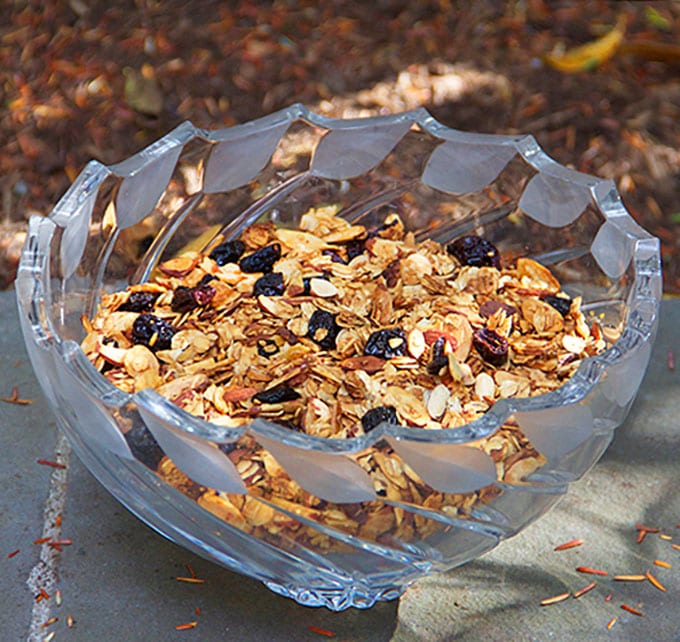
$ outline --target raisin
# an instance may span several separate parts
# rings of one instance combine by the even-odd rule
[[[237,263],[238,261],[245,251],[245,247],[244,243],[238,240],[233,240],[231,241],[227,241],[215,247],[211,252],[209,256],[220,266],[230,263]]]
[[[282,385],[271,389],[262,391],[254,395],[252,398],[262,403],[275,404],[294,400],[300,398],[300,394],[292,388],[287,386]]]
[[[336,339],[341,329],[337,324],[335,320],[335,315],[324,310],[315,310],[309,321],[307,336],[325,350],[333,350],[336,346]]]
[[[463,237],[456,240],[446,246],[447,252],[456,258],[463,265],[480,267],[485,266],[490,266],[500,270],[501,265],[500,260],[500,254],[497,248],[487,240],[481,237],[472,235]]]
[[[489,364],[498,366],[503,364],[506,360],[508,355],[508,341],[494,330],[483,328],[474,332],[473,337],[473,345],[484,360]]]
[[[322,255],[331,257],[332,262],[344,264],[347,262],[335,250],[329,249],[322,250]]]
[[[396,286],[399,280],[400,276],[400,262],[398,258],[390,263],[386,267],[380,275],[385,279],[385,282],[388,288],[392,288]]]
[[[305,296],[309,296],[311,293],[311,277],[304,277],[302,281],[303,283],[303,293],[301,293]]]
[[[427,366],[428,373],[434,375],[438,375],[444,367],[448,365],[448,358],[445,352],[446,340],[445,336],[441,336],[435,340],[432,349],[432,358],[430,362]]]
[[[241,259],[239,265],[242,271],[248,273],[262,272],[265,273],[271,272],[273,265],[281,258],[281,246],[277,242],[259,249],[253,253],[246,256]]]
[[[164,453],[150,431],[142,424],[133,421],[132,428],[124,433],[124,437],[134,457],[144,464],[148,467],[155,470],[163,457]]]
[[[281,296],[284,292],[285,287],[284,283],[283,274],[279,272],[271,272],[261,277],[255,282],[253,290],[253,296],[257,296],[261,295],[268,296]]]
[[[396,357],[405,355],[407,346],[405,332],[400,328],[395,328],[378,330],[370,335],[364,349],[364,354],[378,357],[382,359],[391,359]]]
[[[274,340],[270,339],[262,339],[257,341],[257,350],[259,355],[263,357],[268,358],[278,353],[279,351],[279,346]]]
[[[211,281],[216,280],[215,276],[211,274],[205,274],[199,283],[199,285],[206,285],[210,283]]]
[[[487,318],[496,313],[499,309],[503,309],[505,311],[507,318],[517,313],[517,309],[515,307],[498,300],[491,299],[484,302],[480,307],[480,316]]]
[[[132,292],[126,301],[118,308],[118,311],[145,312],[152,309],[160,293],[144,292]]]
[[[363,239],[355,239],[347,242],[345,244],[347,255],[347,262],[351,262],[355,258],[359,256],[365,252],[366,246],[366,241]]]
[[[171,343],[175,330],[168,322],[151,314],[145,313],[139,315],[133,324],[132,331],[132,343],[145,345],[153,351],[168,349],[171,347]]]
[[[386,422],[397,425],[398,421],[395,408],[392,406],[380,406],[369,410],[361,417],[362,426],[365,432],[369,432],[381,423]]]
[[[572,300],[569,298],[554,296],[545,296],[542,300],[549,304],[556,310],[565,318],[569,312],[571,306]]]

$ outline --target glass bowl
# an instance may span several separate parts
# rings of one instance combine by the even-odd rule
[[[231,129],[207,131],[186,123],[131,158],[109,167],[92,160],[47,217],[32,217],[16,283],[20,321],[35,374],[75,452],[95,476],[122,504],[162,535],[219,564],[263,581],[270,589],[304,604],[339,610],[396,598],[418,577],[452,568],[485,553],[544,514],[601,456],[629,410],[646,369],[657,324],[661,287],[659,244],[627,215],[613,182],[582,174],[550,160],[531,136],[500,136],[461,132],[444,127],[423,109],[382,117],[345,120],[325,118],[297,105]],[[497,246],[507,261],[530,257],[551,269],[569,297],[581,296],[584,315],[601,328],[608,345],[599,355],[584,359],[573,376],[555,391],[533,397],[500,399],[476,421],[451,430],[426,430],[384,422],[367,434],[343,440],[308,436],[260,417],[238,428],[209,423],[188,413],[150,389],[130,394],[114,386],[94,368],[79,345],[85,335],[82,319],[94,316],[102,296],[149,279],[158,265],[188,248],[202,249],[219,239],[233,238],[254,221],[293,227],[309,207],[336,204],[343,219],[368,226],[381,223],[388,212],[397,212],[414,237],[444,243],[465,234],[479,234]],[[531,466],[514,468],[508,459],[502,467],[480,446],[509,426],[536,450]],[[281,500],[274,486],[282,481],[297,488],[296,501]],[[368,454],[373,463],[369,469],[356,463]],[[273,486],[263,494],[262,479]],[[406,497],[398,489],[414,488]]]

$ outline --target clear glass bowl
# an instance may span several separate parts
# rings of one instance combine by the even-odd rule
[[[661,287],[659,244],[626,213],[613,182],[578,173],[551,160],[530,136],[497,136],[460,132],[444,127],[422,109],[384,117],[348,120],[326,119],[295,105],[270,116],[228,129],[206,131],[185,123],[137,155],[110,167],[91,161],[47,218],[32,217],[16,283],[21,325],[35,373],[74,450],[99,481],[133,513],[166,537],[211,560],[264,582],[271,589],[307,605],[323,605],[336,610],[396,598],[417,578],[454,567],[483,554],[545,513],[601,456],[629,410],[646,369],[657,324]],[[583,310],[605,328],[609,347],[596,357],[585,359],[574,376],[554,392],[531,398],[500,400],[477,421],[454,430],[428,430],[383,424],[364,436],[343,440],[312,437],[258,418],[242,428],[227,428],[198,419],[148,389],[131,395],[111,385],[90,363],[79,346],[85,334],[81,318],[93,316],[102,295],[148,279],[157,265],[185,247],[205,248],[218,234],[230,239],[254,221],[270,220],[291,227],[308,208],[324,203],[339,204],[343,218],[371,226],[395,210],[418,239],[432,238],[441,243],[474,232],[493,242],[507,258],[531,257],[552,269],[569,295],[583,297]],[[542,466],[528,475],[498,475],[491,458],[469,444],[492,436],[511,421],[542,455]],[[252,492],[252,471],[238,465],[236,441],[261,445],[302,489],[299,505]],[[397,487],[407,474],[419,479],[420,496],[407,501],[377,493],[371,475],[355,463],[357,454],[392,449],[401,465],[390,472]],[[215,489],[240,510],[237,519],[196,499],[207,489]],[[173,473],[160,476],[155,468],[163,454]]]

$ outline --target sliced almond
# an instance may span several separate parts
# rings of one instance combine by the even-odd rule
[[[330,298],[336,296],[338,293],[338,289],[328,280],[321,278],[312,278],[310,281],[310,291],[313,295],[325,298]]]
[[[438,384],[430,393],[427,403],[427,409],[431,418],[437,421],[443,416],[446,410],[451,394],[450,390],[443,384]]]
[[[415,328],[409,332],[407,339],[408,351],[415,359],[419,359],[422,356],[426,349],[426,344],[423,332],[419,328]]]
[[[495,392],[495,383],[493,379],[489,374],[483,372],[478,374],[475,380],[475,394],[480,400],[493,399]]]

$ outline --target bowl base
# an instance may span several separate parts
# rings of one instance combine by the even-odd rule
[[[313,607],[323,606],[333,611],[341,611],[351,608],[366,609],[372,607],[377,601],[389,601],[399,598],[409,585],[378,587],[380,588],[358,587],[352,585],[342,588],[312,588],[299,586],[291,584],[281,584],[265,580],[264,585],[275,593],[294,600],[304,606]]]

